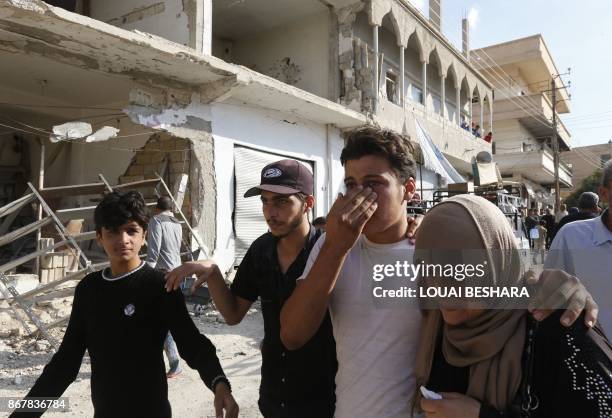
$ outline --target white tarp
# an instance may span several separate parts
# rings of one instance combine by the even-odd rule
[[[440,175],[447,184],[458,183],[462,183],[466,181],[450,163],[433,142],[425,130],[415,117],[416,132],[422,151],[424,167]]]

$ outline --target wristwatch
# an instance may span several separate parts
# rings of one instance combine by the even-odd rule
[[[224,375],[219,375],[221,376],[218,376],[214,379],[213,380],[211,384],[211,389],[214,393],[217,385],[218,384],[222,382],[226,384],[230,391],[231,393],[231,385],[229,381]]]

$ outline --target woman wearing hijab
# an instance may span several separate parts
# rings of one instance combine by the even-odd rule
[[[413,399],[414,410],[423,410],[427,418],[467,418],[536,417],[567,418],[612,417],[612,347],[597,324],[591,329],[578,319],[571,327],[563,327],[559,322],[560,313],[554,314],[540,323],[535,322],[525,309],[483,309],[474,305],[450,306],[440,301],[437,309],[423,311],[421,342],[416,358],[417,390]],[[416,253],[429,263],[436,263],[445,250],[475,249],[486,255],[489,266],[489,279],[494,286],[523,285],[519,254],[513,233],[506,218],[496,206],[477,196],[463,195],[451,198],[432,208],[425,217],[417,234]],[[584,290],[576,279],[557,271],[551,272],[545,280],[559,285],[547,301],[557,307],[551,299],[567,299],[567,295]],[[425,399],[418,390],[421,385],[442,395],[441,400]],[[431,283],[426,277],[421,283]]]

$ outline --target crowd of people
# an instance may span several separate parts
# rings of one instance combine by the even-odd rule
[[[229,326],[240,323],[256,299],[261,301],[264,327],[259,408],[265,418],[406,418],[417,415],[432,418],[542,417],[606,417],[612,412],[612,349],[597,317],[610,313],[597,305],[600,297],[574,276],[587,277],[593,270],[576,263],[567,252],[576,236],[569,228],[579,224],[584,231],[578,244],[597,249],[607,280],[611,267],[612,223],[606,211],[601,217],[575,222],[560,229],[550,247],[558,246],[567,273],[553,262],[545,272],[529,279],[536,296],[555,305],[538,305],[528,309],[486,309],[477,304],[453,306],[440,299],[434,309],[420,309],[405,303],[379,306],[371,296],[372,277],[366,266],[386,263],[393,254],[413,262],[413,251],[424,251],[423,262],[441,262],[453,266],[462,261],[451,257],[437,260],[437,251],[496,250],[503,256],[487,258],[493,286],[524,284],[526,279],[518,262],[518,243],[501,210],[483,198],[470,195],[455,196],[435,206],[423,217],[407,218],[407,205],[416,193],[414,151],[404,136],[369,126],[349,133],[340,157],[344,170],[345,192],[338,195],[324,220],[308,221],[315,203],[313,174],[298,161],[286,159],[268,165],[261,171],[260,184],[247,191],[242,198],[259,198],[269,231],[253,242],[239,266],[233,282],[228,285],[214,260],[184,262],[176,268],[174,262],[162,262],[163,237],[145,264],[137,256],[149,229],[161,237],[173,234],[173,221],[162,202],[156,220],[149,224],[144,200],[137,192],[107,194],[95,210],[97,236],[109,259],[111,267],[86,276],[76,288],[72,315],[62,344],[26,397],[51,398],[60,396],[76,376],[85,350],[89,351],[92,366],[91,387],[96,417],[167,417],[171,415],[162,351],[171,334],[183,359],[200,373],[203,383],[215,393],[214,409],[217,417],[237,417],[238,406],[212,343],[197,330],[187,312],[180,287],[186,277],[197,276],[193,289],[206,283],[214,303]],[[607,165],[600,195],[612,204],[612,165]],[[430,278],[421,276],[418,285],[425,286]],[[442,287],[457,286],[452,280],[441,283]],[[28,416],[26,411],[16,411],[13,416]]]
[[[553,214],[553,210],[551,206],[540,209],[528,209],[524,215],[525,219],[524,223],[526,236],[529,238],[530,248],[540,250],[549,250],[557,232],[565,225],[575,221],[591,219],[600,216],[602,210],[599,206],[599,196],[593,192],[583,192],[579,197],[577,207],[570,207],[568,211],[565,204],[561,204],[557,213]]]
[[[472,133],[476,138],[481,138],[485,140],[486,142],[491,143],[494,134],[490,131],[483,137],[483,131],[479,124],[472,122],[470,127],[467,121],[463,119],[460,125],[461,128],[467,131]]]

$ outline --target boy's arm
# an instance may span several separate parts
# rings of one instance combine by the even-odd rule
[[[239,409],[231,393],[230,384],[223,371],[216,353],[216,349],[210,340],[199,332],[188,313],[183,296],[180,290],[175,290],[169,293],[162,291],[162,319],[168,320],[168,327],[176,343],[180,355],[190,367],[197,370],[204,383],[214,394],[214,409],[217,417],[237,418]]]
[[[225,376],[216,353],[216,348],[208,338],[201,334],[193,322],[187,310],[183,296],[180,290],[175,290],[169,293],[164,292],[162,298],[162,318],[166,323],[176,343],[180,355],[187,363],[192,368],[198,371],[201,378],[205,384],[209,389],[213,390],[213,384]]]
[[[78,374],[86,347],[86,312],[85,308],[86,304],[84,297],[81,283],[76,287],[70,319],[62,342],[58,350],[44,369],[42,373],[26,396],[26,398],[38,397],[47,399],[52,398],[59,398],[70,384],[74,381]],[[17,409],[10,417],[38,417],[44,412],[21,412]]]
[[[147,255],[146,262],[150,267],[155,268],[158,260],[161,246],[162,234],[162,228],[161,223],[156,220],[158,219],[152,218],[148,226],[147,237]]]

